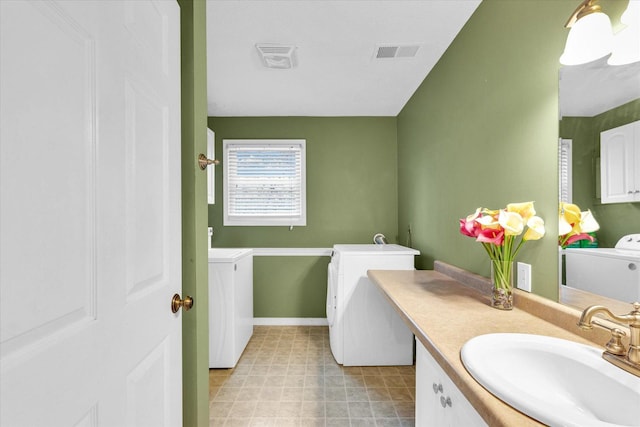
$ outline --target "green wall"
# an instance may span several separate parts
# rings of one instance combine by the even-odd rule
[[[254,316],[258,318],[273,317],[296,318],[326,318],[326,297],[328,257],[297,257],[254,257]]]
[[[182,203],[182,287],[183,297],[188,294],[194,298],[194,308],[188,312],[182,311],[183,355],[183,426],[188,427],[204,427],[209,425],[208,382],[208,264],[206,235],[207,219],[206,196],[206,175],[197,166],[196,157],[198,152],[206,152],[206,134],[207,118],[206,89],[206,34],[205,11],[206,3],[202,0],[180,0],[181,14],[181,65],[182,83],[181,87],[182,127],[181,173]]]
[[[216,133],[216,158],[222,158],[222,139],[269,139],[286,138],[306,139],[307,195],[307,227],[295,227],[292,232],[286,227],[223,227],[222,173],[225,165],[216,168],[216,203],[209,206],[209,225],[214,227],[214,247],[331,247],[337,243],[371,243],[374,233],[383,232],[391,242],[395,241],[397,226],[397,156],[396,117],[247,117],[243,118],[209,117],[209,127]],[[254,257],[254,316],[259,317],[325,317],[327,257]]]
[[[534,201],[538,214],[545,219],[548,234],[540,241],[526,243],[517,260],[532,264],[532,284],[535,293],[556,299],[558,282],[557,215],[558,61],[568,32],[562,26],[577,5],[575,1],[536,1],[484,0],[400,114],[398,119],[399,203],[399,228],[401,235],[411,226],[414,246],[421,251],[418,268],[431,268],[434,259],[439,259],[485,276],[489,276],[489,261],[481,245],[459,234],[457,220],[473,212],[476,207],[500,208],[511,202]]]
[[[613,247],[620,237],[626,234],[637,232],[640,228],[640,203],[629,203],[601,204],[600,198],[596,197],[595,188],[600,184],[596,176],[596,166],[600,160],[600,132],[635,121],[640,120],[640,100],[635,100],[609,111],[593,117],[563,117],[560,123],[560,134],[562,138],[572,139],[573,202],[579,205],[582,210],[591,209],[602,228],[597,233],[600,247]]]
[[[574,177],[572,185],[572,202],[578,205],[582,210],[591,209],[596,201],[595,193],[596,183],[596,162],[599,162],[599,144],[594,138],[592,118],[584,117],[563,117],[560,122],[560,137],[564,139],[572,139],[572,176]]]

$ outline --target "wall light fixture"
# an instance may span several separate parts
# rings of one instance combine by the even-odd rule
[[[564,65],[576,65],[590,62],[605,56],[611,54],[613,45],[613,35],[611,23],[609,18],[606,14],[602,12],[600,5],[596,4],[598,0],[584,0],[572,14],[565,25],[565,27],[570,29],[564,51],[560,58],[560,62]]]

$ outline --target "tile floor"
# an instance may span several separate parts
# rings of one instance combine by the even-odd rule
[[[343,367],[336,363],[331,353],[327,327],[289,326],[255,326],[254,334],[235,369],[211,369],[209,374],[210,394],[210,426],[414,426],[415,366],[387,367]]]

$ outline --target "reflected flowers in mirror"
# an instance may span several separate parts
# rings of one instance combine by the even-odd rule
[[[564,248],[578,241],[585,240],[594,241],[593,235],[588,234],[599,230],[600,227],[590,210],[585,211],[581,211],[578,205],[562,202],[559,205],[559,245]]]

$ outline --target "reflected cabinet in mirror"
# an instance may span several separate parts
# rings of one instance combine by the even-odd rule
[[[575,242],[559,252],[560,272],[559,301],[581,309],[592,304],[618,305],[613,300],[623,303],[620,310],[628,310],[628,303],[640,299],[640,196],[635,200],[634,189],[625,187],[634,184],[640,191],[640,62],[618,66],[608,65],[607,57],[587,64],[561,67],[559,80],[560,131],[560,200],[578,205],[581,211],[590,211],[600,227],[592,236],[595,241],[583,240]]]

